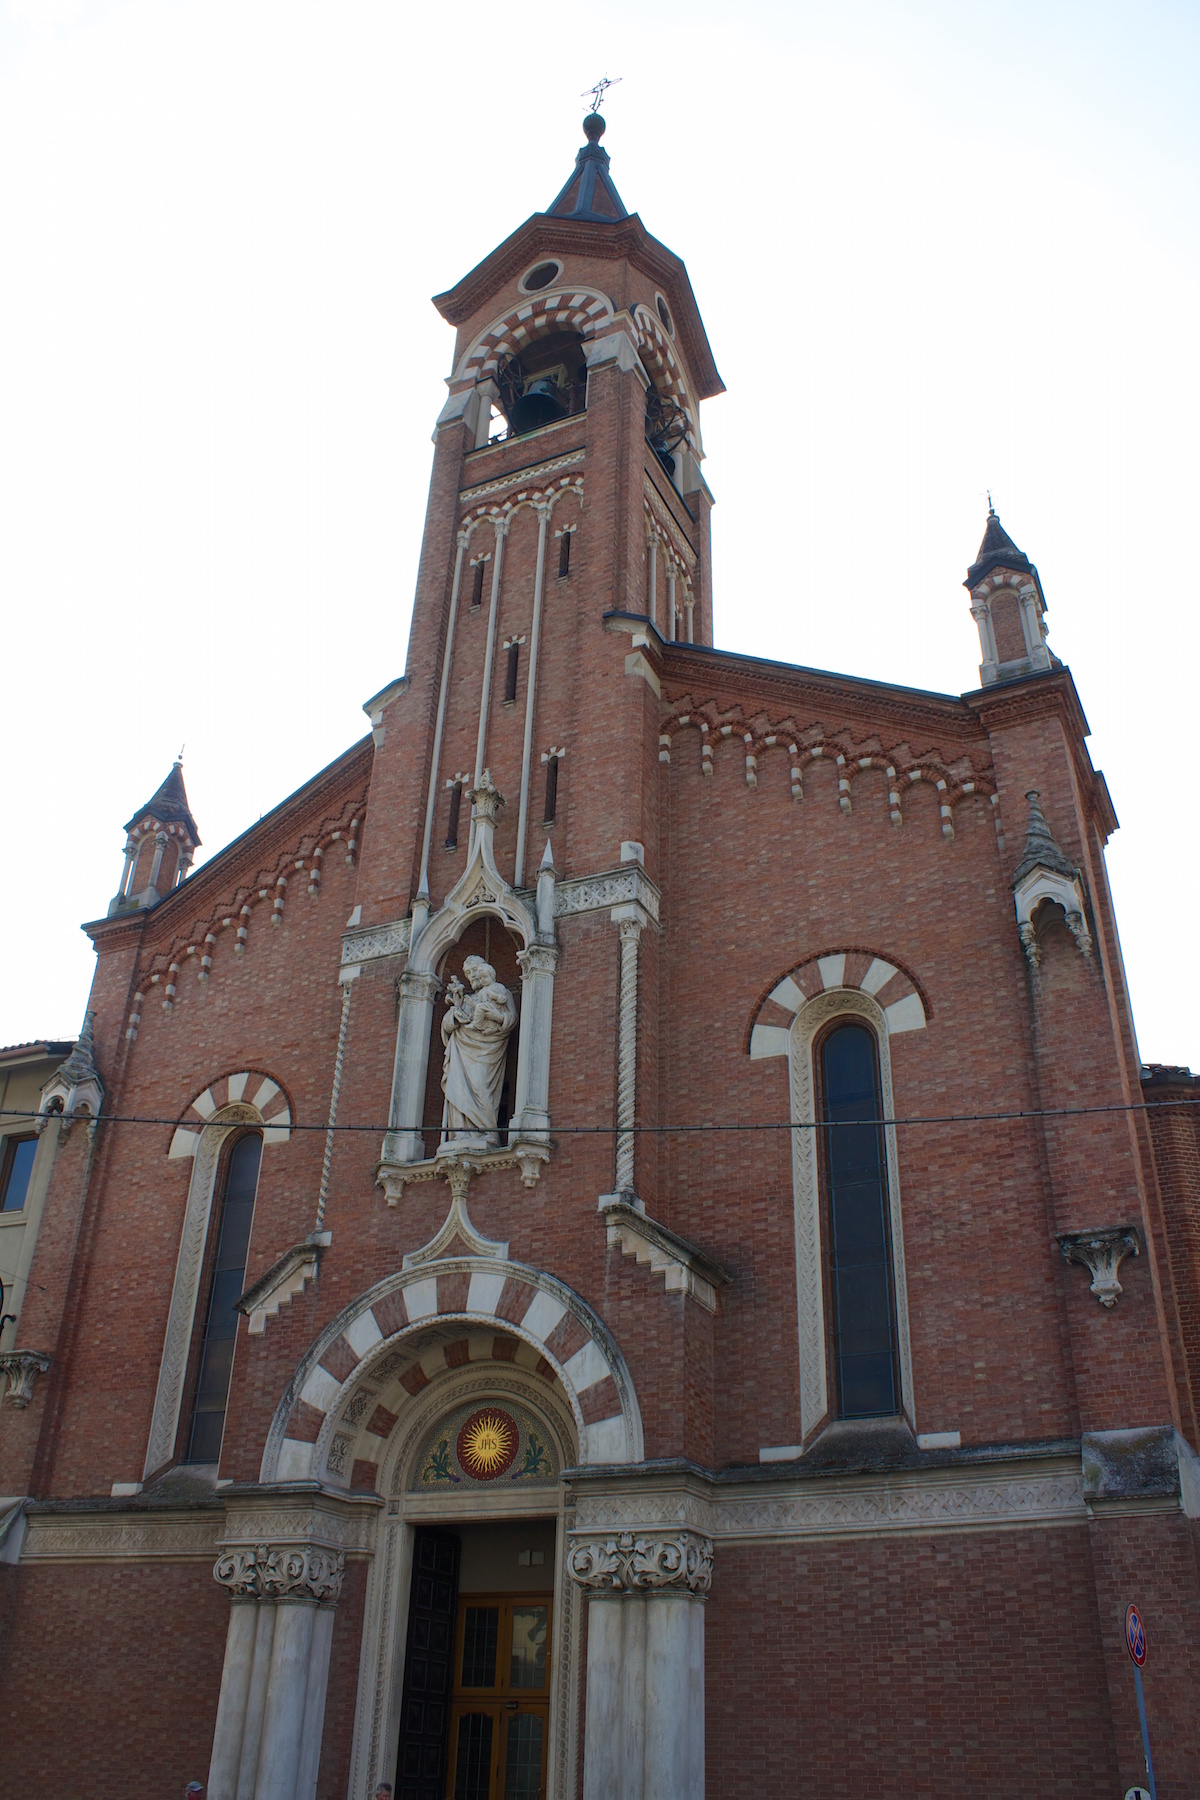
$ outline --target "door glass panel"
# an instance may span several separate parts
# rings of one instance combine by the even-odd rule
[[[518,1606],[513,1607],[510,1688],[539,1690],[545,1687],[548,1622],[548,1610],[546,1606]]]
[[[544,1722],[541,1714],[520,1714],[509,1717],[505,1777],[504,1800],[540,1800]]]
[[[493,1723],[492,1717],[485,1713],[468,1713],[459,1718],[458,1729],[454,1800],[489,1800]]]
[[[499,1613],[499,1607],[466,1606],[465,1610],[461,1685],[465,1688],[490,1688],[496,1685],[496,1659]]]

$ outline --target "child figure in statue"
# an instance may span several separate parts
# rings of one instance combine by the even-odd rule
[[[497,1116],[502,1091],[508,1038],[518,1016],[512,993],[496,980],[495,971],[481,956],[467,957],[463,969],[472,990],[469,994],[455,976],[449,980],[441,1033],[445,1049],[442,1080],[445,1103],[443,1113],[443,1142],[453,1144],[466,1138],[490,1148],[498,1144]]]

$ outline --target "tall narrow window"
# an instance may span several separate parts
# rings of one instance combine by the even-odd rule
[[[0,1141],[0,1210],[9,1211],[22,1210],[25,1206],[38,1140],[35,1134],[8,1135]]]
[[[486,559],[480,559],[474,563],[473,583],[471,605],[473,609],[481,606],[486,565]]]
[[[831,1030],[819,1046],[823,1167],[828,1228],[828,1265],[837,1412],[843,1418],[886,1416],[899,1411],[894,1294],[887,1187],[876,1046],[873,1033],[860,1023],[843,1023]]]
[[[513,704],[516,699],[518,678],[520,647],[519,642],[514,642],[508,646],[508,654],[504,700],[504,704]]]
[[[457,780],[450,784],[450,796],[448,821],[444,847],[450,850],[457,847],[463,783]]]
[[[559,758],[557,754],[550,754],[546,761],[546,775],[545,802],[543,823],[549,824],[554,821],[556,813]]]
[[[570,569],[571,543],[573,535],[572,531],[564,530],[560,538],[560,547],[558,575],[560,579],[568,576]]]
[[[219,1238],[212,1281],[186,1461],[197,1463],[216,1463],[219,1459],[239,1315],[235,1304],[245,1288],[245,1270],[263,1139],[255,1133],[239,1137],[227,1161],[219,1227]]]

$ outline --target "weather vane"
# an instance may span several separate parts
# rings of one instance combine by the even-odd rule
[[[598,113],[606,91],[614,85],[618,84],[623,78],[613,78],[603,77],[591,88],[585,91],[581,97],[591,98],[593,112]]]

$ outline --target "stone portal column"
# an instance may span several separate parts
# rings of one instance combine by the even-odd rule
[[[567,1567],[589,1598],[583,1800],[704,1800],[704,1743],[703,1602],[711,1585],[712,1541],[694,1531],[653,1530],[606,1534],[572,1533]]]
[[[216,1562],[214,1576],[233,1601],[208,1784],[209,1800],[315,1800],[334,1610],[344,1571],[344,1553],[310,1545],[260,1546],[227,1550]]]
[[[400,978],[400,1012],[393,1080],[390,1126],[384,1145],[383,1160],[390,1162],[414,1162],[424,1158],[424,1145],[421,1133],[427,1066],[435,1001],[443,986],[435,974],[406,969]]]

